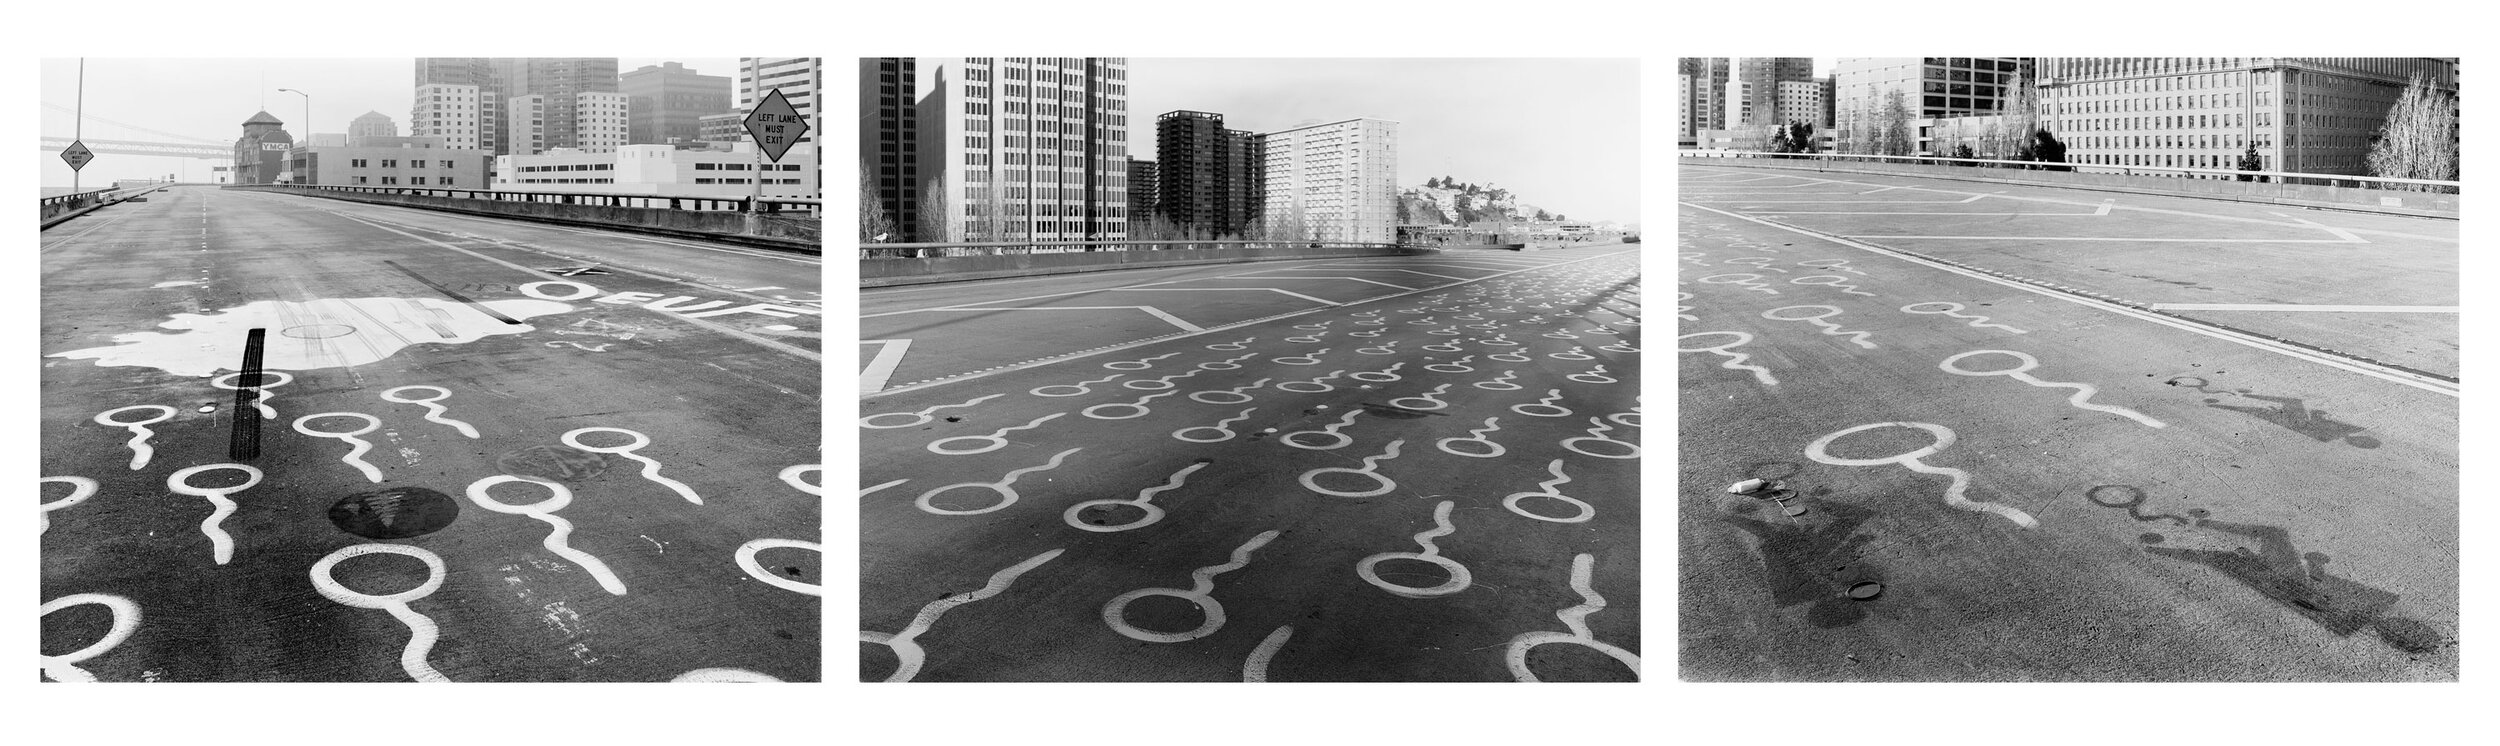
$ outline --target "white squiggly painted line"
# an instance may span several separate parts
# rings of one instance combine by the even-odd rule
[[[1906,313],[1931,315],[1940,314],[1952,318],[1968,320],[1968,326],[1978,328],[1996,328],[2019,334],[2026,334],[2024,330],[2001,324],[1991,323],[1989,317],[1971,314],[1957,313],[1965,309],[1964,304],[1949,302],[1923,302],[1903,306],[1899,309]],[[1944,306],[1939,310],[1912,310],[1923,306]]]
[[[1897,464],[1918,473],[1947,476],[1953,480],[1943,496],[1944,502],[1957,509],[1997,514],[2027,529],[2037,527],[2038,521],[2026,512],[2010,506],[1966,499],[1965,492],[1971,480],[1968,472],[1948,467],[1939,467],[1926,464],[1920,459],[1939,452],[1957,442],[1958,436],[1951,429],[1930,423],[1912,422],[1881,422],[1856,426],[1822,436],[1809,444],[1805,454],[1816,462],[1844,466],[1869,466]],[[1841,458],[1830,455],[1827,448],[1838,439],[1849,434],[1885,427],[1904,427],[1926,431],[1936,439],[1931,444],[1905,453],[1874,459]]]
[[[381,423],[379,419],[370,415],[352,412],[327,412],[298,417],[292,424],[293,429],[310,436],[340,440],[351,445],[349,452],[341,458],[342,462],[358,469],[370,482],[379,483],[385,480],[378,468],[362,459],[362,455],[371,450],[371,444],[355,436],[372,432],[380,428]],[[367,425],[359,429],[346,432],[318,431],[310,428],[307,423],[320,418],[341,417],[363,420]]]
[[[477,439],[481,436],[472,425],[463,421],[448,418],[443,416],[447,411],[447,407],[436,402],[449,398],[452,394],[450,390],[442,387],[422,385],[413,385],[394,388],[381,392],[380,397],[385,400],[400,403],[418,404],[427,410],[427,414],[423,415],[423,419],[451,427],[469,438]],[[427,399],[400,398],[396,396],[399,392],[419,389],[440,392],[437,396]]]
[[[1011,485],[1026,474],[1057,468],[1069,456],[1082,450],[1081,446],[1056,453],[1045,464],[1014,470],[1006,473],[1001,480],[994,482],[970,482],[947,485],[924,492],[914,502],[924,512],[940,515],[973,515],[987,513],[1002,509],[1020,500],[1020,495]],[[1000,495],[1000,501],[990,506],[974,510],[956,510],[937,507],[931,500],[933,496],[946,491],[965,487],[986,488]]]
[[[161,405],[134,405],[105,411],[94,416],[93,421],[100,424],[121,427],[134,434],[125,444],[134,454],[129,469],[134,471],[143,469],[153,457],[153,448],[148,442],[155,433],[144,425],[166,421],[175,416],[176,411],[173,407]],[[114,415],[122,412],[150,409],[162,411],[159,416],[135,422],[123,422],[113,419]]]
[[[596,557],[569,545],[569,537],[574,527],[569,521],[554,514],[570,503],[573,495],[566,486],[558,482],[533,478],[499,474],[477,480],[467,487],[466,496],[481,507],[494,512],[527,516],[548,524],[551,530],[541,543],[547,550],[580,566],[608,593],[621,596],[627,593],[626,586],[605,563]],[[548,490],[551,496],[537,503],[517,506],[500,502],[488,492],[493,486],[510,482],[519,482],[537,485]]]
[[[1247,683],[1268,683],[1268,670],[1274,658],[1294,632],[1292,626],[1281,626],[1270,634],[1256,647],[1245,661],[1243,679]]]
[[[925,650],[916,642],[916,638],[927,631],[948,611],[959,606],[993,597],[1007,590],[1024,574],[1060,556],[1065,549],[1054,549],[1034,556],[991,575],[987,583],[980,589],[943,598],[925,605],[909,624],[896,633],[861,631],[860,641],[886,645],[896,654],[900,662],[897,669],[883,681],[889,683],[906,682],[913,679],[925,664]]]
[[[1772,309],[1761,313],[1762,318],[1774,320],[1807,322],[1821,329],[1825,336],[1844,336],[1852,343],[1864,349],[1877,349],[1878,345],[1870,341],[1871,331],[1844,331],[1838,324],[1824,319],[1844,313],[1839,307],[1825,305],[1796,305]],[[1818,315],[1797,317],[1777,315],[1792,309],[1823,309]]]
[[[648,480],[666,487],[693,504],[702,505],[704,501],[690,486],[660,474],[661,463],[634,452],[652,443],[648,436],[634,430],[611,427],[586,427],[567,432],[559,439],[565,444],[580,450],[618,455],[642,463],[641,475]],[[631,436],[635,440],[623,446],[595,447],[580,442],[579,436],[594,432],[617,433]]]
[[[2007,376],[2035,387],[2072,389],[2076,392],[2068,397],[2068,404],[2076,408],[2119,415],[2157,429],[2166,427],[2166,423],[2125,407],[2091,403],[2090,399],[2098,394],[2098,388],[2090,384],[2046,381],[2030,375],[2028,371],[2038,368],[2039,360],[2025,353],[2003,350],[1976,350],[1951,356],[1940,363],[1939,368],[1955,375],[1971,377]],[[1993,371],[1972,371],[1960,367],[1955,364],[1964,358],[1985,354],[2000,354],[2017,358],[2023,363],[2015,368]]]
[[[175,472],[167,477],[166,483],[169,490],[177,493],[208,498],[213,506],[212,512],[201,524],[201,532],[211,540],[213,560],[219,565],[228,564],[233,554],[234,544],[232,536],[222,529],[222,521],[233,514],[239,506],[226,496],[247,489],[262,481],[264,474],[257,468],[241,464],[222,463],[189,467]],[[226,487],[201,487],[190,485],[187,480],[192,476],[212,470],[232,470],[244,472],[247,478],[242,484]]]
[[[1524,633],[1513,638],[1506,649],[1506,664],[1516,681],[1530,683],[1541,681],[1528,666],[1528,655],[1531,649],[1541,645],[1558,643],[1579,645],[1602,653],[1629,667],[1637,678],[1640,670],[1640,660],[1637,655],[1616,646],[1596,640],[1587,627],[1585,618],[1606,607],[1606,600],[1594,590],[1592,583],[1594,557],[1584,553],[1574,557],[1570,587],[1584,599],[1582,603],[1555,613],[1570,631],[1566,633],[1545,631]]]
[[[1735,370],[1746,370],[1752,373],[1758,381],[1765,385],[1778,385],[1778,379],[1765,367],[1746,363],[1751,354],[1734,352],[1730,348],[1752,343],[1755,339],[1750,333],[1737,331],[1709,331],[1682,335],[1678,338],[1679,346],[1685,340],[1695,337],[1715,335],[1728,335],[1736,337],[1735,341],[1710,347],[1694,348],[1678,347],[1678,353],[1710,352],[1728,358],[1719,367]]]

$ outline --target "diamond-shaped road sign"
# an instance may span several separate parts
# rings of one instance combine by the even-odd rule
[[[744,121],[744,127],[770,160],[777,163],[784,153],[808,131],[809,127],[805,120],[776,88],[762,101]]]
[[[75,141],[61,153],[61,158],[75,171],[82,170],[84,165],[93,159],[94,155],[81,141]]]

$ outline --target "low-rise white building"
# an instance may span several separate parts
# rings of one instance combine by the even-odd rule
[[[758,159],[750,144],[739,143],[734,150],[683,149],[666,145],[623,145],[608,153],[561,148],[534,155],[508,155],[496,157],[493,189],[500,191],[558,192],[671,196],[745,197],[757,187],[753,179],[761,177],[764,197],[820,199],[819,160],[812,143],[800,143],[786,152],[779,163],[762,163],[762,171],[754,170]]]

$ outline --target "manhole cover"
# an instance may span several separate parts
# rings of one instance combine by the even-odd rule
[[[339,500],[328,511],[327,518],[342,530],[358,536],[379,539],[402,539],[432,533],[450,525],[458,516],[459,503],[443,493],[427,489],[410,487],[354,494]]]

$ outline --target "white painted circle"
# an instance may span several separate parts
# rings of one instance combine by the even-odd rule
[[[1957,436],[1952,430],[1936,424],[1914,422],[1882,422],[1856,426],[1822,436],[1811,443],[1806,450],[1806,456],[1821,463],[1846,466],[1872,466],[1899,463],[1906,464],[1936,453],[1956,442]],[[1918,429],[1931,433],[1936,439],[1931,444],[1902,454],[1874,459],[1847,459],[1831,456],[1827,450],[1834,441],[1849,434],[1888,427],[1902,427]]]
[[[1064,397],[1084,395],[1090,392],[1090,386],[1085,384],[1064,384],[1062,385],[1047,385],[1034,388],[1028,392],[1034,395],[1048,397]],[[1072,389],[1066,393],[1043,393],[1047,389]]]
[[[1319,393],[1333,391],[1335,387],[1331,385],[1317,382],[1326,378],[1306,382],[1300,381],[1278,384],[1277,388],[1281,390],[1298,393]],[[1316,388],[1292,388],[1296,386],[1314,387]]]
[[[1254,398],[1246,394],[1226,390],[1197,392],[1189,395],[1190,399],[1203,403],[1212,404],[1227,404],[1246,403],[1254,400]],[[1217,396],[1237,397],[1239,398],[1227,401],[1218,401],[1212,398]]]
[[[380,396],[385,400],[394,402],[418,404],[439,401],[449,398],[453,393],[446,388],[427,385],[411,385],[398,387],[384,391]],[[424,399],[402,398],[397,396],[401,391],[424,390],[435,392],[434,396]]]
[[[1237,370],[1243,367],[1240,364],[1228,361],[1218,361],[1214,362],[1201,363],[1197,366],[1202,370]]]
[[[1502,500],[1504,507],[1521,516],[1544,521],[1559,523],[1576,523],[1585,522],[1592,519],[1596,512],[1590,504],[1572,497],[1552,492],[1525,492],[1511,494]],[[1578,512],[1573,516],[1566,518],[1553,517],[1533,512],[1520,507],[1519,502],[1530,497],[1541,497],[1568,503],[1575,507]]]
[[[224,463],[188,467],[177,471],[167,477],[167,488],[179,494],[198,496],[212,496],[229,494],[247,489],[263,481],[263,471],[249,465]],[[244,472],[248,476],[245,481],[235,486],[215,488],[199,487],[188,484],[188,479],[199,474],[220,469]]]
[[[1159,522],[1167,514],[1162,508],[1146,501],[1111,499],[1099,499],[1077,503],[1063,512],[1063,520],[1069,525],[1082,530],[1107,533],[1133,529]],[[1137,508],[1143,511],[1139,519],[1124,524],[1097,525],[1084,523],[1078,517],[1085,508],[1099,505],[1125,505]]]
[[[447,575],[444,561],[432,551],[412,546],[371,543],[347,546],[333,552],[317,561],[310,570],[311,581],[318,593],[335,602],[357,608],[380,609],[401,606],[430,595],[440,588]],[[416,587],[394,594],[375,596],[350,590],[333,576],[334,567],[346,559],[370,554],[396,554],[414,558],[424,563],[429,571],[428,579]]]
[[[1755,283],[1764,278],[1760,275],[1747,273],[1732,273],[1701,277],[1698,281],[1707,284],[1734,284],[1739,285]],[[1718,278],[1742,278],[1733,280],[1722,280]]]
[[[1403,376],[1398,375],[1393,372],[1405,364],[1399,363],[1382,371],[1373,371],[1350,374],[1348,377],[1360,380],[1375,382],[1393,382],[1403,380]]]
[[[1509,362],[1529,362],[1530,358],[1524,354],[1519,352],[1514,351],[1512,352],[1495,353],[1488,355],[1488,359]]]
[[[1006,447],[1009,442],[1003,437],[982,435],[950,437],[929,443],[926,447],[928,451],[941,455],[969,455],[989,452]],[[980,441],[989,442],[988,446],[972,449],[957,449],[941,446],[952,441]]]
[[[1845,282],[1847,278],[1841,276],[1827,275],[1815,275],[1790,279],[1790,284],[1796,284],[1820,286],[1837,286]],[[1807,282],[1807,280],[1829,280],[1822,282]]]
[[[1172,432],[1172,437],[1189,442],[1204,443],[1221,442],[1236,437],[1237,433],[1221,426],[1211,425],[1186,428]],[[1213,437],[1201,438],[1183,434],[1201,430],[1211,430],[1218,434]]]
[[[1920,314],[1952,314],[1964,310],[1965,305],[1952,302],[1923,302],[1902,306],[1900,310],[1907,313]],[[1942,310],[1913,310],[1923,306],[1942,306]]]
[[[931,422],[936,418],[932,415],[912,412],[896,412],[868,416],[860,419],[860,427],[872,429],[891,429],[911,427]],[[901,424],[883,425],[872,424],[872,421],[890,417],[904,417],[912,419]]]
[[[1787,321],[1805,321],[1822,319],[1841,314],[1843,310],[1837,307],[1825,305],[1795,305],[1777,308],[1766,311],[1761,314],[1762,318]],[[1816,315],[1797,317],[1782,316],[1778,314],[1794,309],[1822,309],[1822,312]]]
[[[1447,408],[1449,404],[1436,398],[1431,394],[1425,394],[1412,397],[1404,397],[1388,401],[1388,405],[1418,411],[1431,411]],[[1410,405],[1402,402],[1422,402],[1425,404]],[[1442,388],[1447,389],[1446,384]]]
[[[1573,410],[1559,406],[1539,403],[1513,405],[1510,409],[1515,412],[1523,415],[1545,417],[1564,417],[1573,415]],[[1550,413],[1531,411],[1531,409],[1542,410],[1550,410]]]
[[[229,382],[229,378],[238,380],[245,373],[238,372],[221,375],[209,382],[213,387],[230,390],[243,390],[238,383]],[[293,381],[291,374],[279,371],[263,371],[257,375],[265,377],[275,377],[280,379],[273,383],[264,383],[254,388],[264,389],[273,388],[285,385]]]
[[[812,596],[823,596],[822,585],[801,582],[784,578],[763,568],[756,557],[762,550],[770,548],[790,548],[805,549],[822,553],[822,546],[818,543],[799,540],[766,538],[747,541],[736,550],[735,557],[737,564],[752,577],[773,586]]]
[[[1122,361],[1106,363],[1101,367],[1116,370],[1143,370],[1153,368],[1152,364],[1141,360],[1136,361]]]
[[[381,427],[380,419],[370,415],[352,412],[330,412],[302,416],[293,421],[292,427],[299,432],[316,437],[337,438],[348,438],[373,432]],[[320,431],[309,427],[307,423],[320,419],[333,417],[360,419],[367,423],[360,429],[344,432]]]
[[[1453,342],[1451,343],[1446,343],[1422,346],[1422,349],[1440,352],[1458,352],[1464,349]]]
[[[936,488],[923,493],[915,499],[915,504],[925,512],[940,515],[975,515],[997,511],[1015,503],[1020,499],[1020,494],[1010,487],[1002,487],[995,483],[960,483]],[[976,487],[988,489],[999,495],[1001,500],[991,506],[970,510],[960,510],[941,508],[934,505],[931,498],[940,493],[963,487]]]
[[[1612,459],[1627,459],[1638,458],[1640,454],[1640,446],[1628,442],[1607,438],[1590,436],[1567,439],[1560,444],[1568,450],[1592,457]],[[1612,455],[1590,451],[1573,444],[1582,441],[1592,441],[1610,444],[1624,448],[1626,452],[1619,455]]]
[[[1142,379],[1125,382],[1121,385],[1132,390],[1149,391],[1159,391],[1173,388],[1177,385],[1165,379]]]
[[[1752,343],[1755,339],[1751,334],[1739,331],[1710,331],[1685,334],[1678,338],[1679,345],[1692,338],[1716,335],[1730,335],[1737,338],[1733,341],[1709,347],[1692,348],[1679,346],[1678,353],[1706,352],[1725,353],[1730,348]]]
[[[83,502],[98,492],[100,488],[99,483],[90,478],[75,476],[52,476],[40,478],[39,483],[64,483],[73,486],[70,494],[61,498],[40,504],[40,509],[45,512],[66,508]]]
[[[1471,385],[1475,387],[1487,390],[1510,391],[1525,388],[1520,385],[1497,380],[1492,381],[1476,382]]]
[[[1357,573],[1366,581],[1394,595],[1411,598],[1437,597],[1460,592],[1473,585],[1471,574],[1465,566],[1440,555],[1409,552],[1392,552],[1372,555],[1358,562]],[[1451,577],[1440,585],[1429,587],[1406,586],[1388,581],[1376,574],[1375,566],[1381,562],[1393,559],[1404,559],[1428,562],[1441,568]]]
[[[1439,372],[1458,373],[1475,372],[1475,368],[1463,364],[1468,358],[1463,358],[1460,362],[1426,365],[1425,368]]]
[[[97,423],[129,428],[158,423],[172,418],[178,413],[174,407],[162,405],[133,405],[110,410],[98,414],[92,419]],[[149,409],[160,410],[161,414],[153,418],[135,422],[124,422],[113,419],[114,415],[124,412]]]
[[[803,492],[821,497],[823,493],[822,478],[823,467],[819,464],[800,464],[784,468],[777,475],[780,480]],[[818,474],[819,483],[811,484],[802,480],[799,475],[808,472],[814,472]]]
[[[1289,446],[1310,450],[1331,450],[1344,447],[1352,443],[1354,439],[1340,433],[1317,430],[1310,431],[1299,431],[1282,436],[1279,441]],[[1301,436],[1318,436],[1335,439],[1328,445],[1315,445],[1302,443],[1295,439]]]
[[[1959,375],[1980,377],[2018,374],[2032,370],[2039,366],[2039,361],[2031,355],[2022,352],[2002,350],[1977,350],[1958,354],[1947,358],[1939,364],[1940,369]],[[1991,354],[2013,356],[2022,362],[2019,366],[2005,370],[1982,371],[1964,369],[1956,364],[1960,360],[1974,356]]]
[[[1090,418],[1108,420],[1120,420],[1133,419],[1150,414],[1151,409],[1140,404],[1120,403],[1110,403],[1091,406],[1080,411],[1083,415]],[[1116,408],[1121,409],[1135,410],[1133,414],[1116,416],[1097,414],[1096,410],[1107,410]]]
[[[122,643],[133,634],[142,617],[139,607],[130,599],[115,595],[95,593],[79,593],[64,596],[41,604],[41,616],[79,605],[100,605],[109,609],[112,618],[106,634],[87,647],[58,656],[41,656],[43,668],[72,665],[97,657]]]
[[[1551,353],[1547,357],[1554,359],[1580,361],[1593,360],[1597,358],[1580,351],[1583,347],[1574,347],[1569,350],[1561,353]]]
[[[1372,470],[1342,467],[1330,467],[1306,471],[1297,478],[1301,484],[1312,491],[1322,494],[1341,497],[1367,497],[1385,494],[1394,490],[1397,486],[1395,482]],[[1377,483],[1377,488],[1359,492],[1352,492],[1329,489],[1319,486],[1316,481],[1316,476],[1323,473],[1342,473],[1359,474]]]
[[[1320,362],[1315,355],[1292,356],[1280,357],[1271,359],[1271,362],[1290,365],[1314,365]],[[1300,362],[1290,362],[1292,361],[1302,361]]]
[[[629,453],[652,444],[650,438],[642,433],[628,429],[609,427],[589,427],[570,431],[561,436],[560,440],[567,445],[580,450],[601,453]],[[628,446],[594,447],[581,442],[577,439],[586,433],[621,433],[634,439]]]
[[[1212,634],[1223,626],[1225,619],[1222,605],[1210,596],[1177,589],[1147,588],[1128,592],[1116,597],[1105,606],[1102,613],[1104,621],[1116,632],[1130,638],[1148,642],[1175,643],[1197,639]],[[1200,608],[1205,618],[1200,627],[1180,633],[1163,633],[1147,631],[1128,624],[1124,618],[1125,607],[1131,602],[1147,596],[1166,596],[1188,600]]]
[[[1508,666],[1520,682],[1539,682],[1528,666],[1527,659],[1529,651],[1535,647],[1547,644],[1568,644],[1582,646],[1602,653],[1629,667],[1636,675],[1639,671],[1639,660],[1638,656],[1610,644],[1561,632],[1540,631],[1521,634],[1510,643],[1506,655]]]
[[[671,680],[671,683],[778,683],[783,681],[770,675],[745,669],[717,667],[698,669],[682,674]]]
[[[498,474],[477,480],[467,487],[466,494],[472,501],[485,508],[497,512],[509,514],[543,514],[552,513],[566,507],[572,498],[569,488],[560,483],[518,476]],[[532,484],[544,487],[552,494],[540,502],[518,506],[504,503],[492,497],[489,491],[492,486],[513,482]]]
[[[1436,441],[1436,447],[1450,454],[1464,457],[1479,458],[1489,458],[1501,456],[1507,452],[1505,447],[1486,438],[1478,437],[1476,438],[1447,438]],[[1484,444],[1491,451],[1483,453],[1469,453],[1450,447],[1452,442],[1471,442]]]

